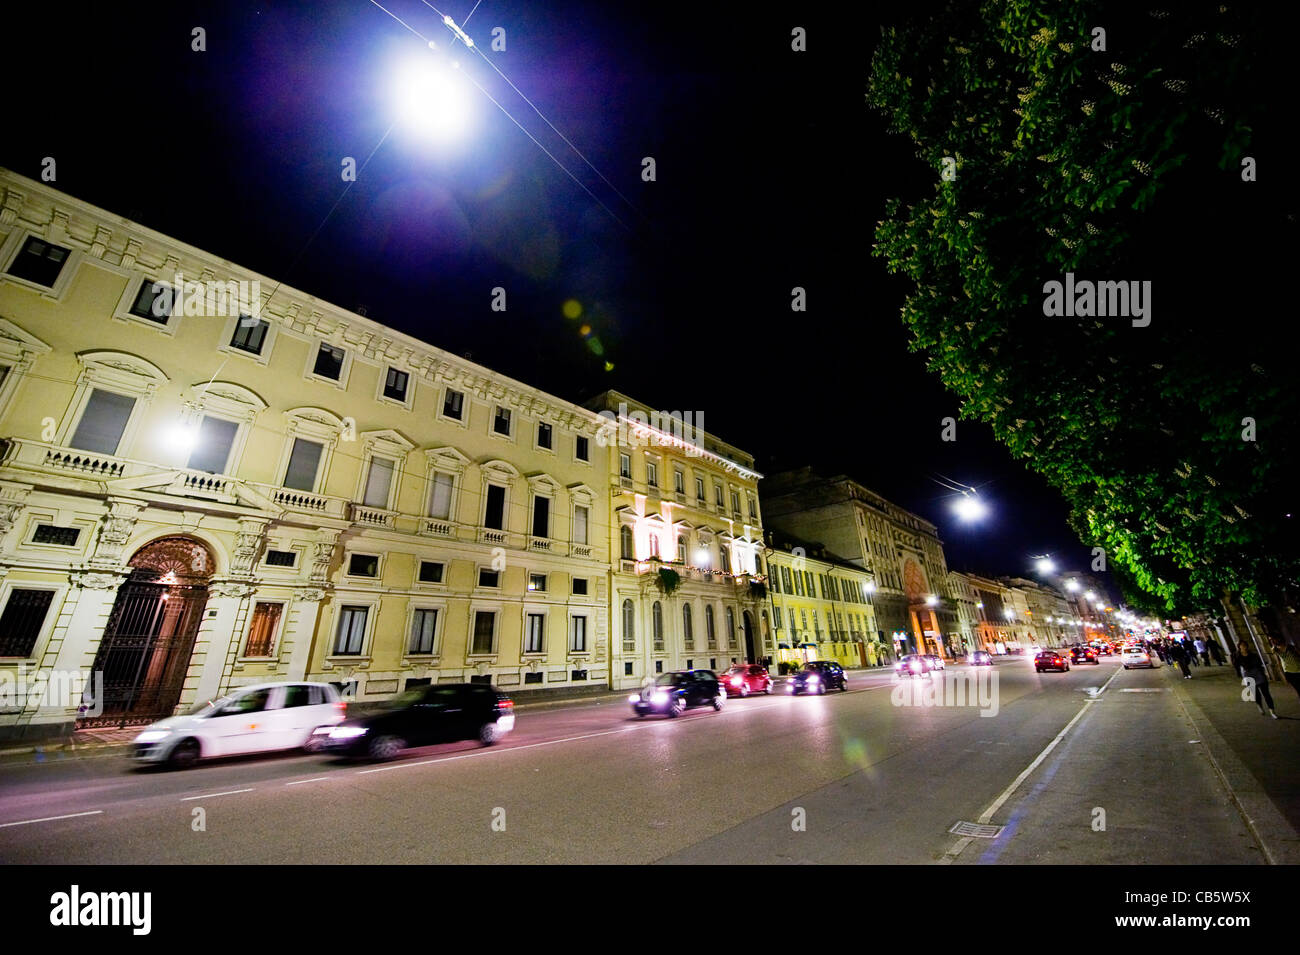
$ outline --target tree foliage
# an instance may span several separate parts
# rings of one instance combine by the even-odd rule
[[[1291,324],[1277,323],[1270,288],[1286,271],[1295,231],[1294,200],[1277,187],[1242,180],[1242,159],[1253,155],[1281,183],[1287,157],[1271,149],[1267,31],[1282,28],[1254,10],[1194,0],[1161,8],[1127,2],[951,4],[884,30],[873,60],[868,99],[935,173],[930,194],[890,201],[876,230],[876,254],[913,285],[901,310],[914,347],[961,401],[962,415],[989,423],[999,441],[1065,495],[1074,529],[1088,545],[1101,545],[1130,594],[1142,593],[1167,610],[1191,610],[1234,590],[1256,604],[1296,579],[1300,560],[1290,519],[1297,461],[1296,335]],[[1043,285],[1069,272],[1081,280],[1151,281],[1151,323],[1139,328],[1126,318],[1045,318]],[[1106,51],[1094,49],[1096,26],[1105,29]],[[955,161],[956,178],[944,180],[945,156]],[[1255,440],[1243,440],[1248,418],[1254,420]]]

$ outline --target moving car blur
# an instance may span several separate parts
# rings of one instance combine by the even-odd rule
[[[514,702],[504,693],[489,684],[436,684],[410,689],[387,702],[378,712],[344,722],[328,731],[325,741],[326,750],[340,755],[384,760],[393,758],[405,749],[440,742],[475,739],[485,745],[492,745],[515,727]]]

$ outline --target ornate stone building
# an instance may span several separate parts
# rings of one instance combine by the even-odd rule
[[[0,704],[0,734],[40,734],[81,723],[143,722],[244,684],[292,677],[336,682],[355,699],[379,699],[415,682],[484,680],[521,692],[547,688],[609,685],[610,477],[618,462],[598,439],[602,417],[25,178],[0,170],[0,679],[12,687],[36,671],[100,674],[104,692],[86,700],[10,693]],[[714,454],[699,463],[750,495],[752,470]],[[748,533],[715,514],[728,547]]]

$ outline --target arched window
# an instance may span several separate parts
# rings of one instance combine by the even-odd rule
[[[631,599],[624,599],[622,607],[622,631],[623,649],[625,653],[635,653],[635,612]]]
[[[633,532],[629,526],[625,525],[620,528],[620,551],[621,559],[626,560],[631,560],[635,559],[634,554]]]
[[[717,650],[717,644],[714,611],[712,605],[706,605],[705,613],[706,631],[707,648],[711,650]]]
[[[691,651],[695,649],[694,642],[692,609],[691,605],[688,603],[683,605],[683,632],[686,650]]]
[[[727,629],[727,639],[726,650],[736,645],[736,637],[735,618],[734,613],[731,607],[725,608]]]
[[[664,632],[662,607],[660,601],[655,601],[652,608],[652,615],[654,650],[657,652],[663,652],[664,648]]]
[[[731,573],[731,565],[728,556],[726,543],[720,539],[718,543],[719,555],[719,560],[718,569],[724,573]]]

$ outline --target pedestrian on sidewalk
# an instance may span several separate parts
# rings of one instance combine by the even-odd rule
[[[1191,666],[1200,666],[1199,658],[1195,646],[1189,638],[1181,638],[1180,645]]]
[[[1188,661],[1188,653],[1180,641],[1174,641],[1168,649],[1168,655],[1179,667],[1183,675],[1183,679],[1191,679]]]
[[[1219,666],[1224,665],[1224,653],[1217,639],[1209,639],[1207,643],[1210,654]]]
[[[1197,652],[1200,655],[1203,665],[1208,666],[1210,664],[1208,648],[1204,639],[1197,637],[1194,641],[1194,645]]]
[[[1251,689],[1253,698],[1258,705],[1261,713],[1269,715],[1274,719],[1278,718],[1268,685],[1264,662],[1248,643],[1243,638],[1237,646],[1236,662],[1242,678]]]
[[[1278,655],[1282,666],[1284,676],[1293,689],[1300,695],[1300,655],[1293,646],[1283,640],[1274,639],[1273,644],[1274,648]]]

